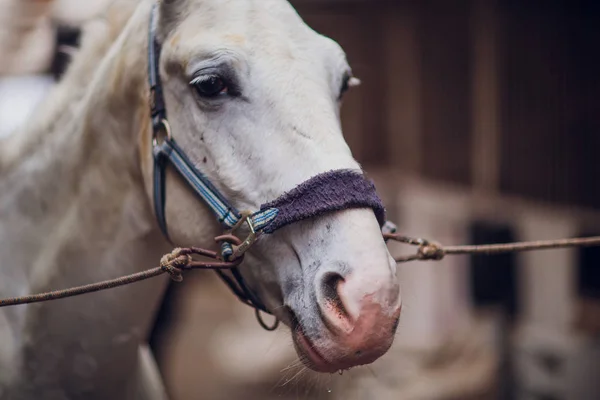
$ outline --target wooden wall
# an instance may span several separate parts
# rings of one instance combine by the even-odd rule
[[[589,0],[532,2],[489,0],[418,1],[297,0],[292,2],[311,26],[336,40],[345,48],[355,72],[363,81],[363,86],[348,95],[343,112],[343,123],[347,139],[357,158],[368,167],[399,170],[430,179],[461,184],[476,190],[528,197],[532,199],[596,208],[600,206],[600,190],[594,183],[600,176],[600,163],[596,162],[596,152],[600,147],[600,80],[598,72],[600,68],[600,3]]]
[[[597,49],[600,38],[600,7],[590,2],[548,2],[543,9],[514,1],[503,4],[505,53],[502,61],[502,109],[503,133],[501,165],[502,171],[501,187],[505,191],[558,202],[594,207],[600,206],[600,192],[594,183],[600,176],[600,165],[596,155],[600,145],[600,104],[597,99],[600,88],[600,54]]]

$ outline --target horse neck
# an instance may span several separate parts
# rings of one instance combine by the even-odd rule
[[[96,47],[83,44],[82,51],[62,83],[50,94],[46,105],[36,115],[35,122],[0,145],[0,297],[45,291],[88,283],[131,273],[154,266],[169,247],[157,228],[143,181],[139,152],[141,132],[149,132],[145,75],[142,66],[146,64],[144,52],[147,10],[142,10],[133,16],[116,41],[112,42],[108,33]],[[7,309],[0,314],[0,326],[3,318],[8,318],[13,335],[7,339],[14,349],[29,347],[32,351],[22,350],[31,360],[23,358],[25,376],[52,376],[58,372],[44,368],[52,363],[36,363],[35,354],[68,354],[67,348],[79,348],[76,341],[85,338],[87,344],[97,352],[91,355],[97,360],[107,360],[111,357],[126,369],[133,370],[137,342],[147,331],[166,280],[158,279],[119,290],[106,291],[60,302],[42,303],[33,307]],[[121,347],[106,348],[106,338],[130,337]],[[43,346],[65,350],[56,352],[37,352]],[[127,371],[114,368],[115,381]],[[108,51],[102,56],[91,57],[103,47]],[[47,332],[53,332],[52,341],[47,336]],[[43,329],[38,329],[42,321],[46,321]],[[3,362],[0,356],[0,375]]]

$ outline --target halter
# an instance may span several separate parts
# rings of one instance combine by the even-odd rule
[[[283,227],[298,221],[323,215],[330,212],[353,208],[372,208],[381,226],[385,224],[385,210],[372,182],[366,179],[363,175],[351,170],[334,170],[313,177],[273,201],[262,205],[257,212],[240,212],[209,180],[202,172],[197,169],[173,137],[168,120],[159,69],[161,47],[156,38],[156,20],[157,8],[155,3],[152,10],[149,31],[148,54],[148,72],[150,92],[150,102],[153,134],[154,177],[153,181],[154,209],[159,226],[165,236],[169,239],[165,211],[165,182],[167,165],[173,167],[195,193],[213,212],[229,237],[245,225],[249,232],[248,236],[242,242],[223,241],[221,245],[221,257],[228,262],[239,258],[264,234],[271,234]],[[227,284],[240,300],[258,310],[270,313],[259,298],[246,284],[238,268],[231,268],[233,279],[222,272],[217,271],[222,280]]]

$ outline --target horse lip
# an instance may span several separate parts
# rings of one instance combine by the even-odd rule
[[[325,359],[315,348],[313,344],[304,333],[301,327],[299,326],[294,329],[293,340],[297,351],[301,356],[301,361],[309,368],[317,372],[332,373],[340,369]]]
[[[377,353],[369,355],[365,354],[358,357],[354,360],[347,359],[343,359],[333,362],[329,360],[319,352],[313,343],[308,337],[297,320],[293,320],[292,327],[292,336],[295,347],[301,361],[305,366],[314,371],[322,373],[333,373],[339,371],[348,370],[352,368],[372,363],[382,355]]]
[[[289,317],[293,342],[300,359],[305,366],[317,372],[326,373],[333,373],[341,369],[344,369],[352,367],[352,365],[346,366],[341,366],[328,361],[316,348],[312,342],[305,333],[294,311],[289,307],[285,307]]]

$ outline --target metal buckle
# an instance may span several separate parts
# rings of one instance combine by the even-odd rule
[[[231,229],[232,234],[245,224],[247,224],[250,232],[240,245],[232,245],[233,253],[230,258],[231,261],[235,260],[240,257],[257,241],[259,236],[254,227],[252,220],[252,213],[246,212],[241,214],[244,216],[236,226]]]
[[[154,126],[153,141],[153,147],[155,147],[159,145],[158,138],[160,132],[161,132],[165,135],[162,135],[162,140],[169,139],[169,140],[172,138],[170,125],[167,119],[163,118],[162,118],[158,124]]]

